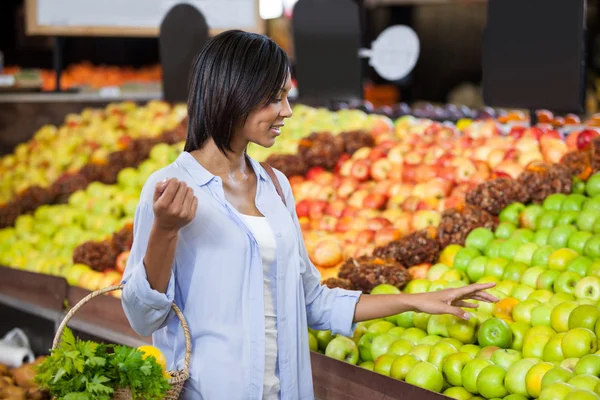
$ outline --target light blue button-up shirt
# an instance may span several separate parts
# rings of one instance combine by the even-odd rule
[[[263,292],[263,267],[258,245],[251,232],[226,200],[221,180],[202,167],[191,154],[183,152],[175,162],[153,174],[144,185],[134,221],[134,242],[123,280],[122,305],[133,329],[144,337],[152,334],[154,344],[165,353],[170,371],[182,368],[185,351],[183,332],[178,320],[170,308],[173,301],[182,309],[190,328],[192,341],[191,376],[181,398],[211,400],[262,399],[265,356],[265,327]],[[281,387],[280,398],[285,400],[314,399],[307,327],[351,336],[354,328],[352,315],[361,292],[322,287],[320,273],[309,260],[302,237],[289,181],[281,172],[276,171],[285,195],[287,207],[282,202],[269,176],[258,162],[250,160],[257,177],[256,206],[268,220],[276,238],[277,250],[277,288],[278,372]],[[153,290],[148,283],[143,261],[153,221],[153,197],[155,185],[164,179],[173,177],[186,182],[198,198],[198,209],[195,219],[180,231],[171,277],[166,295]]]

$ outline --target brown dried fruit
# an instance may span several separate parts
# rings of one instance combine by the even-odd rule
[[[483,227],[494,230],[497,224],[496,218],[481,208],[467,204],[459,209],[455,208],[449,209],[444,211],[438,228],[438,240],[442,249],[451,244],[464,245],[467,235],[474,229],[478,227]]]
[[[428,228],[413,233],[398,240],[393,241],[384,246],[376,248],[372,255],[384,259],[392,259],[407,267],[424,263],[436,263],[441,249],[437,239],[437,232],[435,228]]]
[[[307,171],[306,165],[302,157],[298,155],[284,154],[271,154],[265,161],[274,168],[280,171],[289,178],[293,176],[304,176]]]
[[[51,187],[51,192],[54,199],[56,203],[66,203],[68,199],[71,194],[78,190],[82,190],[86,188],[90,182],[87,178],[83,173],[79,172],[80,173],[68,174],[63,175],[54,182]]]
[[[298,146],[298,152],[302,157],[308,169],[317,166],[330,170],[334,168],[339,158],[344,152],[344,143],[341,137],[332,135],[331,133],[326,132],[324,133],[313,133],[307,138],[301,140]]]
[[[370,133],[362,131],[351,131],[347,132],[344,132],[340,135],[343,141],[344,147],[344,152],[351,155],[359,149],[363,147],[373,147],[375,144],[374,138]]]
[[[73,262],[87,265],[94,270],[102,272],[106,270],[114,267],[118,253],[113,247],[111,242],[107,241],[99,242],[94,242],[88,241],[76,247],[73,253]]]
[[[126,251],[131,249],[133,241],[133,230],[131,225],[127,225],[119,231],[113,234],[112,241],[112,247],[119,253]]]
[[[373,288],[380,284],[390,284],[400,289],[404,288],[409,280],[409,275],[407,269],[395,260],[391,259],[384,259],[372,256],[363,256],[355,259],[353,258],[348,259],[340,268],[338,275],[339,279],[348,281],[355,290],[360,290],[365,293],[370,293]]]
[[[328,278],[321,283],[331,289],[336,288],[341,288],[347,290],[354,290],[354,288],[349,280],[345,279],[337,278]]]
[[[35,210],[35,209],[41,205],[50,203],[52,200],[52,195],[49,189],[43,188],[39,186],[31,186],[20,193],[17,200],[16,200],[19,204],[20,212],[23,213]]]
[[[499,215],[502,210],[508,205],[517,202],[525,203],[529,201],[529,194],[521,182],[508,178],[495,178],[497,179],[482,183],[469,191],[466,195],[466,202],[472,205],[479,207],[493,215]]]

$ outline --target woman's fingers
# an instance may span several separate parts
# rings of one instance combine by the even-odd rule
[[[475,309],[478,308],[478,304],[466,302],[467,301],[458,300],[454,302],[453,301],[453,305],[457,307],[467,308],[471,308]]]

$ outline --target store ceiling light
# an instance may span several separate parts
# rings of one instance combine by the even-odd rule
[[[270,19],[280,18],[283,14],[283,5],[282,0],[260,0],[259,7],[260,17],[265,20]]]

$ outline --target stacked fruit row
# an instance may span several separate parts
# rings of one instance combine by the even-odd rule
[[[185,118],[185,107],[180,106],[172,107],[163,102],[151,102],[143,107],[138,107],[133,103],[124,103],[109,105],[103,110],[86,110],[79,115],[69,115],[62,127],[43,126],[30,141],[18,145],[13,154],[3,157],[0,162],[0,228],[13,225],[18,215],[33,211],[43,204],[63,203],[72,192],[84,188],[91,182],[115,183],[118,171],[126,167],[136,166],[147,157],[152,146],[161,142],[174,143],[186,137],[182,124]]]
[[[550,399],[599,399],[600,392],[600,236],[594,233],[596,224],[600,222],[600,174],[595,174],[585,183],[574,186],[574,193],[549,195],[539,204],[512,203],[501,211],[497,229],[476,228],[467,235],[464,245],[452,244],[442,249],[436,264],[427,269],[424,277],[410,281],[404,289],[404,293],[419,293],[466,285],[473,282],[496,282],[497,286],[489,291],[501,300],[497,304],[480,303],[478,310],[467,309],[473,316],[466,322],[450,315],[430,315],[410,312],[379,320],[359,323],[353,338],[335,337],[328,331],[310,332],[309,339],[313,349],[382,374],[459,399],[481,398],[514,400],[531,398]],[[384,284],[374,287],[371,294],[399,293],[398,287]]]

